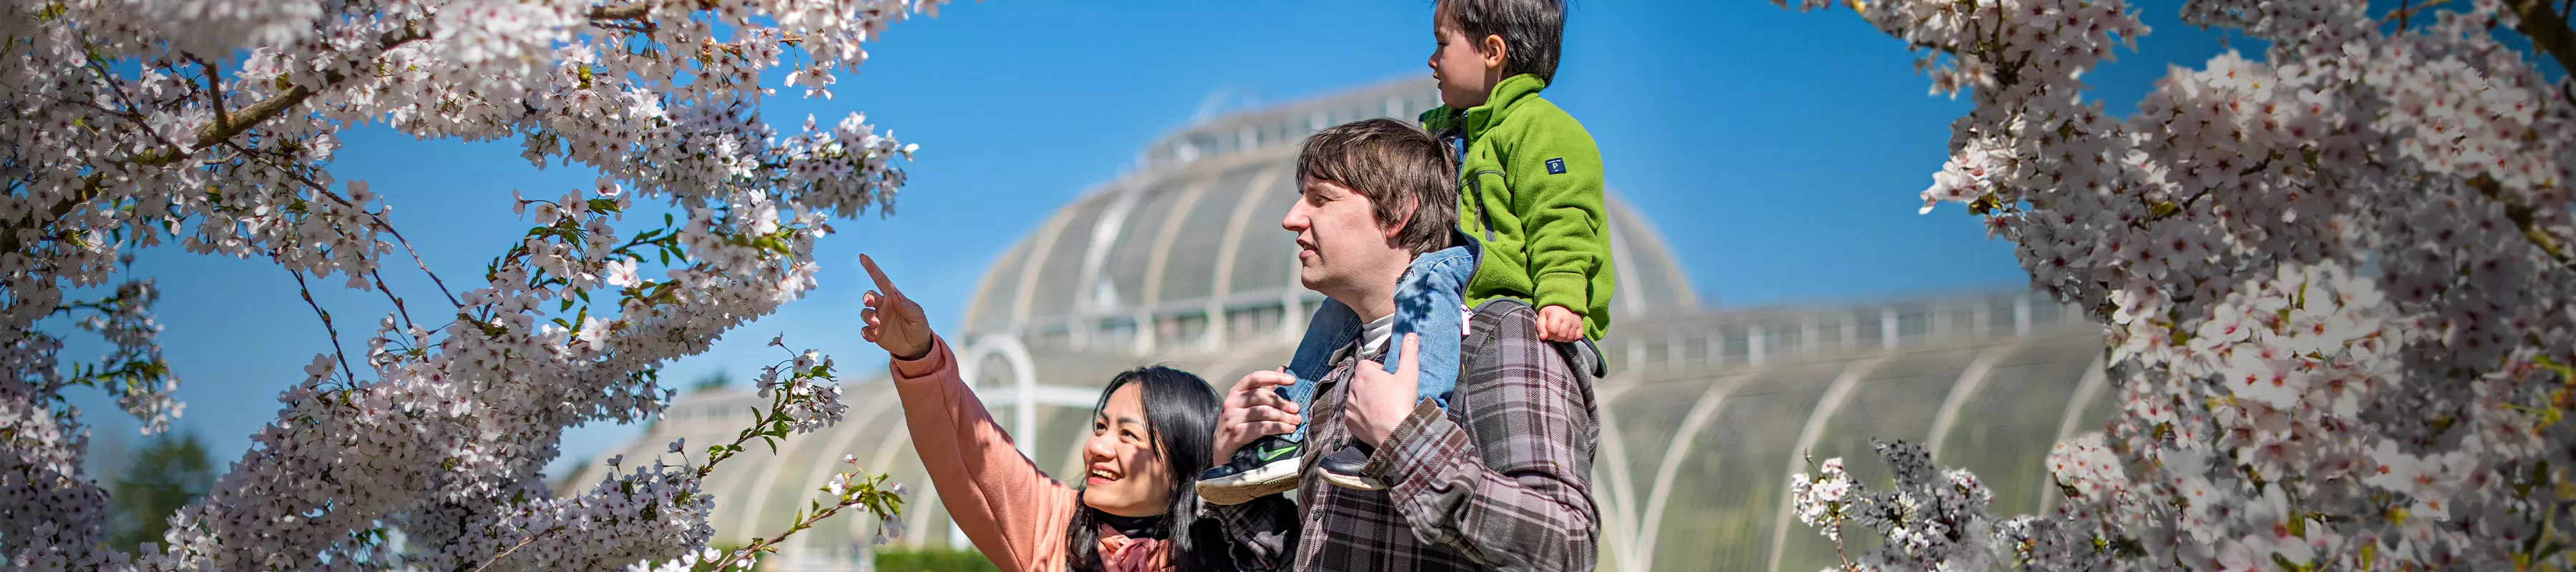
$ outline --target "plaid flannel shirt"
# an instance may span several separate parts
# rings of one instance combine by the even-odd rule
[[[1383,492],[1345,489],[1325,483],[1315,466],[1321,456],[1353,441],[1341,417],[1357,358],[1356,344],[1335,355],[1335,369],[1319,382],[1307,419],[1309,435],[1297,510],[1298,530],[1288,535],[1269,529],[1277,519],[1251,507],[1211,507],[1213,515],[1238,542],[1269,548],[1290,541],[1296,570],[1343,571],[1449,570],[1593,570],[1600,523],[1588,480],[1598,435],[1593,355],[1538,339],[1535,313],[1528,305],[1504,298],[1482,305],[1470,321],[1469,335],[1462,343],[1462,371],[1448,411],[1425,399],[1374,454],[1365,472],[1393,485]]]

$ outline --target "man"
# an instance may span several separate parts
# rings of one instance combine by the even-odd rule
[[[1390,336],[1398,280],[1415,256],[1470,242],[1455,231],[1457,191],[1443,145],[1427,134],[1402,122],[1380,119],[1335,126],[1308,138],[1298,162],[1301,198],[1281,223],[1297,236],[1301,284],[1351,308],[1367,324],[1363,333],[1333,355],[1329,372],[1316,382],[1309,405],[1278,397],[1274,389],[1297,381],[1282,371],[1249,373],[1229,390],[1220,414],[1214,461],[1222,464],[1239,448],[1261,436],[1283,434],[1310,420],[1302,470],[1313,474],[1325,453],[1356,444],[1369,454],[1360,474],[1384,488],[1331,486],[1322,478],[1302,479],[1292,561],[1297,570],[1396,570],[1437,569],[1590,570],[1595,562],[1599,522],[1588,484],[1599,419],[1592,390],[1599,359],[1586,349],[1539,340],[1537,313],[1526,303],[1506,299],[1485,303],[1469,316],[1460,349],[1461,369],[1449,408],[1417,396],[1416,343]],[[1233,506],[1209,506],[1209,512],[1237,538],[1279,537]],[[1400,360],[1392,374],[1380,365],[1391,348]]]

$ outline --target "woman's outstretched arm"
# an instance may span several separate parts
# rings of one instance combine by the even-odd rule
[[[863,256],[861,261],[879,289],[863,297],[863,337],[887,349],[891,357],[889,368],[917,451],[944,506],[960,528],[989,559],[1006,572],[1041,572],[1062,566],[1065,528],[1076,505],[1076,492],[1045,475],[1024,455],[960,376],[953,351],[930,330],[919,306],[902,295],[870,260]]]

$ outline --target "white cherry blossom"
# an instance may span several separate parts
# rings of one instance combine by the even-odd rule
[[[0,101],[7,102],[0,208],[0,472],[0,569],[29,570],[475,569],[716,568],[748,564],[750,552],[703,552],[710,498],[696,487],[710,469],[750,439],[777,440],[839,421],[843,410],[827,357],[790,354],[799,367],[763,383],[773,401],[759,425],[691,460],[607,461],[623,471],[572,497],[554,498],[540,472],[573,424],[632,422],[660,412],[672,392],[656,381],[658,367],[705,350],[718,336],[800,297],[814,285],[813,241],[829,233],[831,220],[891,206],[913,149],[854,113],[832,123],[774,126],[762,113],[764,73],[792,69],[796,84],[819,90],[866,60],[865,41],[943,0],[857,0],[827,3],[778,0],[381,0],[350,2],[211,0],[0,0]],[[154,284],[118,276],[130,252],[168,243],[190,252],[273,262],[309,289],[333,284],[385,296],[397,312],[349,321],[312,307],[333,340],[279,398],[280,412],[203,500],[172,516],[163,542],[132,556],[103,547],[106,493],[78,463],[87,446],[84,424],[58,396],[73,387],[99,387],[154,432],[183,411],[170,397],[179,377],[158,355]],[[386,293],[382,273],[426,270],[400,228],[386,199],[331,172],[344,128],[378,126],[423,139],[514,140],[532,164],[600,172],[593,188],[513,194],[513,214],[537,227],[473,276],[431,275],[436,292]],[[813,518],[851,508],[889,519],[903,498],[853,466],[842,490],[816,501]],[[37,326],[57,315],[115,348],[95,363],[62,356],[64,333]],[[640,203],[668,208],[668,221],[624,217]]]
[[[1968,97],[1975,107],[1951,126],[1951,154],[1920,195],[1927,209],[1958,202],[2012,244],[2035,286],[2096,312],[2105,329],[2118,411],[2101,431],[2059,445],[2049,466],[2063,499],[2050,514],[2008,517],[1976,511],[1923,513],[1914,506],[1981,506],[1982,487],[1937,486],[1931,461],[1896,443],[1880,450],[1898,477],[1892,489],[1854,495],[1801,487],[1792,501],[1829,538],[1877,535],[1887,541],[1845,563],[1851,569],[2015,569],[2511,570],[2568,568],[2576,521],[2571,424],[2561,421],[2576,405],[2576,281],[2569,187],[2576,172],[2576,81],[2543,73],[2540,57],[2567,69],[2576,59],[2564,3],[2534,0],[2388,4],[2315,0],[2191,0],[2180,7],[2187,23],[2237,30],[2266,44],[2261,54],[2224,53],[2196,69],[2174,68],[2126,119],[2106,116],[2081,77],[2147,33],[2134,4],[2121,0],[1804,0],[1804,10],[1842,5],[1916,48],[1935,92]],[[1958,534],[1925,541],[1927,525]]]

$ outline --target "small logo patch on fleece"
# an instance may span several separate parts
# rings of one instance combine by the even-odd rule
[[[1563,174],[1567,172],[1563,158],[1550,158],[1545,163],[1546,167],[1549,174]]]

